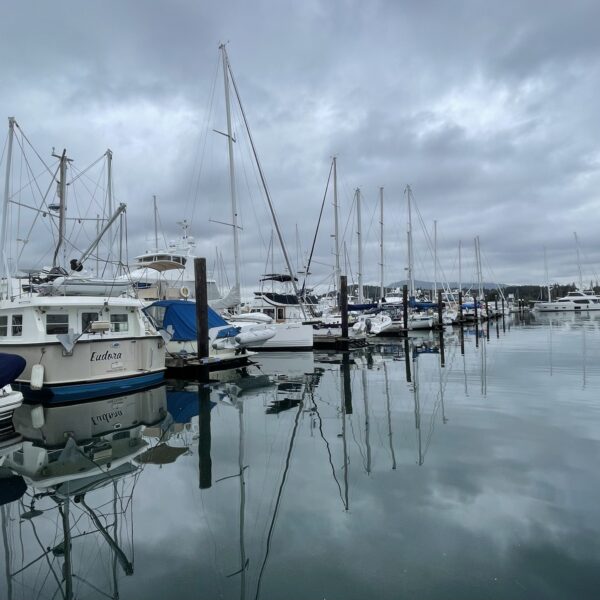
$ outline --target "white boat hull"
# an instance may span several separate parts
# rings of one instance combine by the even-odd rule
[[[152,385],[162,379],[165,367],[164,360],[165,352],[163,338],[157,335],[138,338],[129,338],[83,341],[76,343],[71,353],[67,353],[60,342],[49,342],[40,344],[2,345],[3,351],[19,354],[26,360],[25,370],[15,382],[17,388],[23,390],[29,396],[42,396],[55,397],[58,402],[61,396],[66,401],[75,400],[77,396],[85,395],[89,398],[112,394],[123,393]],[[32,370],[35,365],[43,365],[43,384],[41,390],[31,390]]]

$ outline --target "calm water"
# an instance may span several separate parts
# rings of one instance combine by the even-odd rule
[[[15,421],[27,437],[43,435],[51,451],[30,444],[4,449],[2,500],[1,598],[88,598],[161,599],[165,598],[362,599],[597,598],[600,585],[600,319],[563,315],[495,324],[478,332],[466,329],[462,344],[458,331],[446,332],[442,354],[438,337],[432,335],[375,346],[345,359],[336,354],[264,355],[246,373],[228,374],[201,399],[196,386],[180,384],[120,399],[46,411],[44,428],[32,429],[32,412],[24,409]],[[24,476],[29,486],[19,491],[19,479],[7,479],[8,467]],[[90,436],[107,433],[111,443],[89,445]],[[78,440],[64,446],[65,430]]]

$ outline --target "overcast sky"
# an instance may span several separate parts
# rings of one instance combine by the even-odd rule
[[[600,4],[595,1],[356,1],[334,0],[206,2],[188,0],[156,1],[9,1],[3,2],[0,23],[1,79],[0,116],[13,116],[49,165],[52,147],[65,148],[79,170],[112,148],[115,201],[128,204],[128,239],[130,256],[152,246],[152,194],[158,195],[162,231],[168,240],[176,237],[178,220],[191,220],[199,251],[212,266],[218,248],[233,280],[231,229],[208,220],[230,221],[226,138],[212,131],[226,129],[218,46],[224,40],[270,189],[294,263],[310,250],[333,154],[338,156],[341,222],[353,274],[356,270],[356,226],[350,211],[355,187],[362,189],[365,281],[378,283],[378,187],[384,186],[386,283],[405,277],[406,183],[411,185],[417,207],[431,235],[437,219],[439,258],[448,280],[458,278],[458,240],[463,242],[463,279],[473,275],[473,237],[480,236],[485,279],[507,283],[544,282],[544,245],[552,281],[578,280],[574,231],[579,235],[584,280],[596,279],[600,268],[598,235],[600,175],[598,92],[600,88]],[[238,111],[234,110],[237,184],[243,231],[241,235],[243,285],[250,289],[265,270],[272,227],[250,158]],[[316,248],[313,283],[326,282],[332,266],[333,207],[329,193]],[[421,225],[415,216],[416,278],[433,279],[433,264]],[[20,264],[29,268],[53,245],[42,228],[30,240]],[[71,217],[91,204],[78,192],[76,208],[70,199]],[[284,269],[279,249],[275,249],[275,270]]]

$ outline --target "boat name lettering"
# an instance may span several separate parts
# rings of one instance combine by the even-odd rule
[[[107,423],[116,418],[123,416],[123,412],[120,410],[109,412],[103,414],[91,417],[93,425],[97,425],[101,422],[105,422]]]
[[[96,361],[117,360],[122,358],[122,352],[111,352],[107,350],[103,353],[98,353],[93,351],[90,358],[90,362]]]

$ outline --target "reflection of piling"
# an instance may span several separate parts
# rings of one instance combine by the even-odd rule
[[[353,410],[352,403],[352,393],[350,373],[350,367],[349,354],[345,352],[342,356],[342,362],[341,366],[342,372],[342,381],[344,400],[344,410],[345,414],[352,414]]]
[[[403,308],[403,326],[405,333],[408,331],[408,289],[407,285],[404,285],[403,288],[402,304]]]
[[[465,344],[464,331],[464,327],[462,323],[461,322],[460,331],[460,341],[461,355],[464,356],[465,352]]]
[[[404,341],[405,366],[406,372],[406,380],[409,384],[411,381],[411,370],[410,363],[411,359],[409,343],[408,336]]]
[[[340,300],[341,322],[341,332],[342,338],[348,339],[348,306],[347,283],[347,276],[343,274],[340,278]]]
[[[207,385],[200,384],[198,390],[199,412],[199,467],[200,489],[206,489],[212,487],[212,470],[211,447],[211,424],[210,401],[210,389]]]
[[[442,294],[442,290],[438,290],[437,306],[438,318],[438,325],[441,329],[443,326],[443,311]]]
[[[440,358],[440,363],[441,367],[445,367],[445,356],[444,337],[443,330],[440,330],[439,335]]]
[[[462,306],[463,300],[462,295],[462,291],[458,291],[458,307],[459,321],[462,325],[463,321],[463,310]]]
[[[206,258],[194,258],[195,282],[196,310],[197,344],[197,354],[200,364],[200,368],[198,372],[198,378],[200,382],[209,382],[209,373],[207,361],[209,354],[208,304],[206,262]]]

